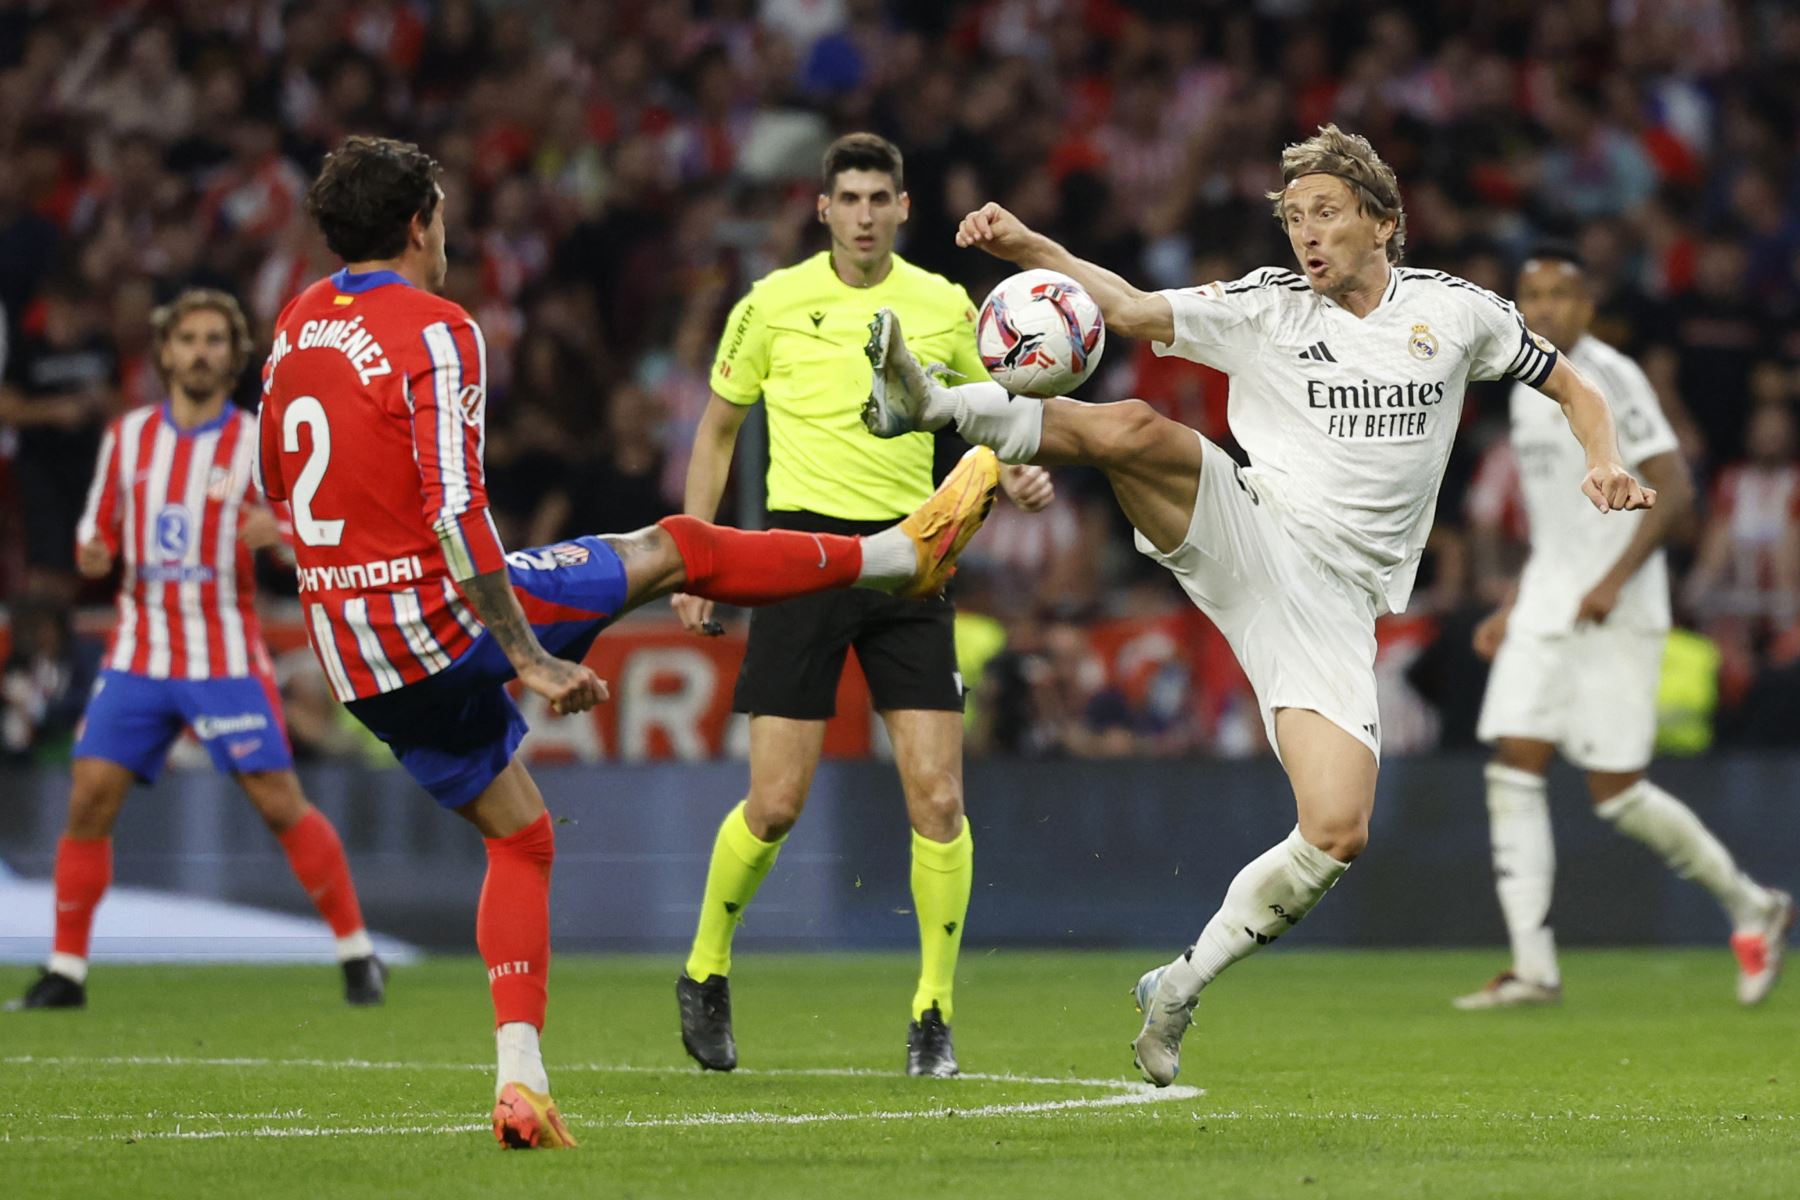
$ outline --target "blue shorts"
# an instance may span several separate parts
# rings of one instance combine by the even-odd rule
[[[185,727],[191,727],[219,771],[230,774],[290,770],[293,764],[274,680],[258,676],[200,680],[158,679],[110,669],[102,671],[94,686],[72,755],[104,759],[125,767],[146,782],[153,782],[161,772],[170,747]]]
[[[526,723],[504,685],[515,677],[513,666],[485,629],[468,649],[444,671],[394,691],[348,702],[347,709],[393,751],[401,765],[443,808],[456,809],[474,800],[509,764],[527,730]],[[626,572],[616,553],[599,537],[588,537],[508,554],[507,561],[514,589],[538,639],[551,654],[580,662],[600,632],[623,608],[627,593]]]

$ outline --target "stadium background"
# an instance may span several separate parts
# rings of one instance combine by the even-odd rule
[[[479,318],[491,348],[490,493],[509,547],[643,525],[674,509],[721,319],[749,281],[820,246],[812,209],[819,149],[837,132],[872,127],[904,148],[913,207],[900,252],[982,294],[1004,267],[950,243],[956,218],[987,197],[1148,287],[1230,278],[1288,255],[1265,202],[1281,145],[1332,119],[1369,135],[1406,185],[1410,264],[1449,270],[1505,293],[1518,258],[1546,235],[1578,243],[1600,289],[1599,333],[1641,359],[1674,419],[1704,499],[1674,551],[1679,622],[1664,680],[1663,750],[1693,759],[1672,769],[1750,870],[1780,877],[1795,833],[1794,713],[1800,710],[1800,479],[1794,425],[1800,368],[1800,13],[1775,0],[1498,0],[1417,10],[1303,0],[1241,4],[1028,0],[967,4],[819,0],[503,3],[71,3],[0,1],[0,291],[6,343],[0,460],[0,591],[7,603],[0,850],[20,874],[46,876],[65,789],[67,748],[107,622],[106,587],[78,589],[67,564],[28,563],[23,532],[52,501],[21,485],[21,455],[47,454],[84,482],[105,419],[161,396],[146,354],[150,306],[195,283],[243,297],[260,339],[286,297],[333,265],[298,204],[322,153],[351,131],[414,137],[444,163],[453,296]],[[1069,471],[1054,509],[1035,518],[1001,508],[959,577],[971,703],[971,807],[983,845],[977,938],[1142,941],[1171,917],[1130,885],[1141,871],[1186,873],[1196,914],[1237,863],[1285,826],[1286,801],[1241,678],[1219,638],[1129,541],[1103,484]],[[1354,894],[1321,910],[1309,938],[1380,941],[1420,880],[1459,881],[1435,940],[1496,938],[1472,730],[1485,670],[1467,646],[1525,545],[1499,388],[1473,388],[1414,609],[1381,629],[1386,775],[1375,846]],[[543,722],[534,749],[569,833],[558,884],[563,944],[669,945],[686,933],[712,821],[742,791],[742,764],[653,763],[733,756],[744,735],[724,714],[739,642],[686,639],[659,612],[631,619],[601,642],[617,700],[592,723]],[[289,714],[312,792],[343,829],[376,926],[460,946],[464,915],[426,912],[419,891],[445,869],[479,874],[479,849],[436,816],[331,703],[294,624],[275,620]],[[897,785],[863,758],[883,751],[852,680],[814,807],[745,936],[830,946],[907,944]],[[249,811],[203,771],[177,774],[128,809],[118,837],[121,879],[293,908]],[[1704,898],[1595,834],[1572,803],[1558,814],[1566,853],[1593,865],[1565,886],[1577,940],[1716,939]],[[1114,338],[1088,399],[1139,395],[1225,444],[1223,377]],[[759,521],[753,437],[726,520]],[[264,563],[270,613],[292,596],[289,571]],[[1607,897],[1627,883],[1654,901],[1629,907]],[[1149,862],[1145,846],[1199,848]]]

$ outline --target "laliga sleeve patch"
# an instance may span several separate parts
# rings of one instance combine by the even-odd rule
[[[471,384],[463,387],[457,396],[457,405],[464,423],[472,427],[478,426],[482,423],[485,405],[485,387],[479,384]]]

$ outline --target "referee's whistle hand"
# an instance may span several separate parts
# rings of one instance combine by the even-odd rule
[[[723,633],[723,627],[713,619],[714,601],[683,593],[677,593],[672,596],[672,609],[684,628],[690,632],[707,636],[717,636]]]

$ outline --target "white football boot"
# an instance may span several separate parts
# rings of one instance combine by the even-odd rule
[[[1168,969],[1165,964],[1142,975],[1133,991],[1138,1010],[1145,1015],[1143,1027],[1133,1044],[1134,1062],[1147,1081],[1159,1087],[1168,1087],[1179,1075],[1181,1041],[1192,1022],[1192,1016],[1198,997],[1183,999],[1162,992],[1161,985]]]
[[[1784,891],[1769,889],[1775,903],[1760,927],[1732,934],[1730,945],[1739,962],[1737,993],[1739,1002],[1747,1006],[1756,1005],[1764,1000],[1778,981],[1788,937],[1796,922],[1796,906],[1794,898]]]
[[[909,432],[934,429],[939,426],[925,424],[927,405],[934,389],[941,390],[943,386],[933,377],[932,370],[945,370],[940,365],[930,369],[921,365],[904,343],[897,315],[891,309],[881,308],[870,323],[870,337],[864,349],[872,368],[871,392],[860,413],[865,427],[878,438],[893,438]]]

